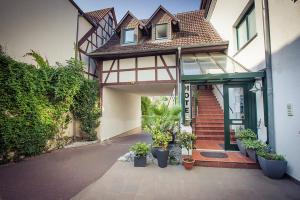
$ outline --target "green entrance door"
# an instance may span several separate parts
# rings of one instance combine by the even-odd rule
[[[256,100],[255,93],[249,92],[249,90],[253,85],[253,83],[241,83],[237,84],[224,84],[224,120],[225,146],[225,150],[237,150],[237,147],[235,137],[236,132],[242,129],[250,128],[256,132]]]

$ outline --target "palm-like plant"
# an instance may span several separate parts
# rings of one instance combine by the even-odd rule
[[[177,129],[179,125],[179,121],[180,119],[179,115],[181,111],[181,107],[168,107],[167,105],[163,104],[154,104],[153,106],[152,104],[149,113],[149,115],[143,117],[146,119],[144,120],[146,129],[151,133],[155,132],[152,130],[157,129],[158,129],[165,133],[173,134]]]

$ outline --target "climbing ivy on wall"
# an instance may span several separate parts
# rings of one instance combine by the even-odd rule
[[[74,102],[72,109],[73,114],[75,118],[79,120],[81,124],[81,128],[83,135],[88,140],[93,140],[97,139],[97,133],[95,129],[100,125],[99,118],[101,114],[99,104],[99,86],[97,82],[93,80],[91,80],[85,79],[81,85],[79,92],[75,95]]]
[[[27,156],[36,155],[53,148],[60,148],[65,144],[67,139],[63,133],[71,119],[69,115],[71,112],[80,122],[80,126],[82,131],[88,140],[97,140],[95,128],[100,124],[98,120],[100,116],[98,88],[96,81],[85,79],[83,75],[83,63],[74,59],[69,59],[65,65],[59,64],[52,66],[36,52],[32,51],[26,56],[32,56],[37,63],[37,66],[27,64],[16,61],[4,54],[0,52],[0,150],[0,163],[12,160],[17,160],[21,157]]]

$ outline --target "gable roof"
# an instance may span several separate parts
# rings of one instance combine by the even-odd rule
[[[114,22],[115,22],[116,25],[117,23],[116,17],[115,14],[114,9],[112,6],[111,8],[107,8],[93,11],[87,12],[86,13],[86,14],[93,22],[97,24],[110,12],[112,12]]]
[[[175,51],[178,47],[185,48],[189,48],[195,46],[207,46],[222,45],[226,45],[229,43],[224,41],[223,40],[208,21],[204,19],[204,10],[196,11],[175,14],[177,15],[174,16],[180,20],[180,31],[172,34],[172,40],[168,40],[154,41],[148,36],[141,39],[138,44],[134,45],[120,45],[120,39],[117,34],[114,34],[108,42],[104,45],[92,53],[90,53],[90,56],[95,56],[114,55],[127,54],[131,53],[134,54],[140,52],[146,52],[154,51],[175,49]]]
[[[160,10],[164,11],[167,15],[171,17],[171,19],[178,22],[180,20],[172,14],[166,9],[161,5],[160,5],[153,14],[147,21],[146,25],[147,27],[151,26],[151,23],[154,18],[159,12]]]
[[[138,19],[129,11],[127,11],[127,12],[121,20],[117,25],[115,29],[117,32],[121,26],[125,21],[128,16],[130,16],[134,19],[139,23],[139,25],[145,26],[145,25],[142,21]]]
[[[95,26],[97,25],[85,14],[82,10],[73,0],[69,0],[69,1],[78,11],[81,15],[83,17],[92,25]]]

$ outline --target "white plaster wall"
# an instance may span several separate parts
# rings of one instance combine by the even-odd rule
[[[56,61],[63,63],[68,59],[75,56],[74,47],[76,39],[77,9],[67,0],[28,0],[24,1],[14,0],[2,0],[0,8],[0,43],[8,54],[18,60],[23,62],[34,63],[30,57],[22,57],[32,49],[38,51],[49,60],[50,64],[55,64]]]
[[[235,22],[236,22],[246,6],[250,0],[218,0],[215,7],[214,11],[210,19],[210,21],[214,27],[223,39],[224,40],[229,41],[228,55],[234,57],[235,61],[236,60],[249,69],[256,71],[265,67],[264,60],[264,47],[263,32],[262,17],[261,0],[255,0],[255,6],[256,24],[257,36],[243,49],[238,52],[237,47],[236,36],[236,32],[234,26]]]
[[[174,54],[170,55],[164,55],[162,56],[164,60],[165,61],[167,66],[176,66],[176,55]],[[158,67],[162,67],[164,66],[162,61],[160,57],[158,55],[157,60],[157,65]]]
[[[300,151],[300,92],[300,84],[299,80],[300,74],[300,24],[298,19],[300,18],[300,2],[293,3],[292,1],[274,0],[269,0],[271,37],[274,95],[275,127],[276,151],[284,155],[288,161],[288,173],[300,181],[300,158],[298,154]],[[255,0],[255,8],[257,36],[243,49],[237,53],[236,46],[236,38],[233,26],[241,13],[250,0],[218,0],[214,11],[210,19],[212,24],[224,40],[229,40],[229,45],[228,54],[246,67],[254,71],[264,68],[264,48],[261,0]],[[257,112],[258,123],[260,118],[263,118],[262,93],[260,92],[256,94],[258,113]],[[258,133],[260,139],[266,140],[266,130],[263,120]],[[293,104],[293,116],[287,116],[287,104]]]
[[[120,59],[119,62],[119,69],[132,69],[132,71],[121,71],[120,74],[120,82],[135,82],[135,58],[126,58],[124,59]],[[142,69],[143,68],[155,67],[155,56],[148,56],[144,57],[138,57],[137,60],[138,68]],[[138,81],[155,81],[155,70],[153,69],[145,69],[141,70],[138,70]],[[169,66],[176,66],[176,55],[163,55],[163,57],[168,67]],[[158,80],[171,80],[168,73],[166,69],[158,69]],[[113,60],[106,60],[108,61],[103,61],[103,70],[105,71],[109,71]],[[117,80],[116,76],[112,77],[112,72],[109,77],[107,82],[110,83],[117,82]],[[157,66],[160,67],[164,67],[164,66],[161,60],[160,56],[157,56]],[[170,72],[175,80],[176,78],[176,69],[171,67]],[[117,61],[115,61],[112,70],[117,70]],[[103,80],[104,82],[107,74],[107,73],[103,73]]]
[[[146,57],[139,57],[138,60],[138,68],[153,67],[155,66],[155,56],[148,56]]]
[[[224,100],[222,94],[223,96],[223,85],[221,84],[215,84],[217,85],[213,85],[213,93],[215,96],[219,104],[223,111],[224,111]],[[219,92],[218,90],[219,88]]]
[[[141,98],[140,96],[127,93],[115,89],[104,87],[103,90],[103,110],[101,119],[100,132],[98,136],[101,140],[105,140],[120,134],[136,128],[141,126]]]
[[[299,21],[300,17],[300,2],[293,3],[292,1],[286,1],[275,0],[269,1],[270,15],[271,41],[272,55],[273,75],[274,95],[275,121],[276,151],[279,153],[284,155],[288,161],[288,173],[300,181],[300,158],[299,154],[300,150],[300,99],[300,83],[299,79],[300,75],[300,25]],[[291,103],[293,107],[293,116],[287,116],[287,104]]]

